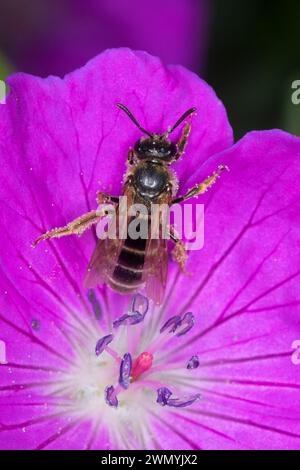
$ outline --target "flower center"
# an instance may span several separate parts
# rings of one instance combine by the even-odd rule
[[[112,357],[117,364],[118,370],[118,377],[115,377],[115,381],[114,385],[107,385],[104,391],[104,398],[107,405],[114,408],[118,408],[119,404],[119,397],[131,387],[138,389],[141,387],[153,389],[157,394],[157,403],[162,406],[167,406],[180,408],[192,405],[196,401],[200,398],[199,394],[188,395],[181,398],[173,398],[173,392],[169,389],[159,380],[153,378],[153,373],[161,372],[167,369],[167,365],[155,365],[153,368],[154,357],[164,346],[169,339],[174,336],[179,338],[188,333],[194,327],[194,316],[190,311],[181,316],[174,316],[168,319],[157,332],[157,336],[146,346],[148,350],[141,353],[133,361],[132,357],[136,348],[136,344],[140,335],[134,336],[131,328],[136,328],[136,325],[142,324],[147,313],[149,304],[148,299],[138,293],[134,298],[130,312],[117,319],[113,324],[114,331],[120,328],[125,328],[127,340],[127,345],[125,355],[121,355],[111,347],[111,343],[116,340],[116,334],[109,334],[99,339],[96,344],[95,351],[96,356],[100,356],[104,351]],[[198,368],[199,364],[198,356],[193,356],[184,367],[188,370]]]
[[[147,352],[142,352],[136,359],[133,364],[131,373],[132,381],[133,381],[137,380],[139,376],[140,376],[145,372],[149,370],[152,366],[153,360],[153,356],[151,353]]]

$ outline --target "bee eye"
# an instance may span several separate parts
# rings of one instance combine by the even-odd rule
[[[143,154],[145,149],[144,148],[143,144],[139,141],[135,144],[135,150],[139,155]]]

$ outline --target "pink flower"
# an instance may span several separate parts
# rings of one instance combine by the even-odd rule
[[[208,0],[154,0],[148,1],[131,0],[27,0],[25,4],[22,0],[2,0],[0,6],[0,38],[1,50],[19,70],[43,76],[51,74],[63,75],[84,65],[87,61],[107,48],[120,47],[130,47],[134,49],[143,50],[158,56],[166,63],[179,63],[198,71],[205,59],[208,37],[210,5]]]
[[[279,130],[251,133],[232,146],[232,132],[223,106],[209,86],[195,75],[181,67],[164,67],[160,61],[146,54],[120,49],[105,52],[63,80],[53,77],[44,80],[23,74],[16,75],[9,80],[11,92],[6,105],[0,107],[1,211],[0,339],[6,346],[6,364],[0,365],[0,445],[2,449],[141,449],[298,449],[300,440],[299,391],[299,371],[292,361],[292,344],[299,339],[300,211],[299,176],[300,140]],[[48,228],[61,225],[95,206],[95,194],[99,188],[119,195],[128,149],[141,134],[114,104],[120,100],[131,109],[147,129],[162,132],[189,107],[196,106],[199,112],[192,120],[192,130],[186,154],[175,166],[180,182],[180,193],[206,177],[220,164],[226,164],[231,168],[202,199],[205,205],[205,244],[202,250],[190,254],[187,268],[193,275],[186,277],[172,264],[164,303],[159,309],[140,296],[133,300],[118,295],[103,287],[87,291],[81,286],[84,272],[95,243],[93,232],[46,243],[33,250],[30,245],[38,234]]]

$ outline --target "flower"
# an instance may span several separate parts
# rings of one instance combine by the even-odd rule
[[[179,63],[198,71],[204,61],[207,48],[210,4],[207,0],[172,0],[144,2],[137,0],[69,0],[61,0],[57,2],[50,0],[27,0],[26,5],[20,0],[2,0],[0,7],[0,39],[1,49],[19,70],[43,76],[51,74],[63,75],[84,65],[84,63],[107,48],[124,46],[142,50],[158,56],[167,63]]]
[[[44,80],[22,74],[12,77],[9,82],[11,91],[5,106],[0,107],[1,203],[0,339],[6,346],[7,363],[0,365],[0,447],[14,449],[298,449],[300,440],[299,407],[299,371],[292,361],[292,344],[299,339],[299,251],[300,211],[299,177],[300,139],[279,130],[251,133],[232,146],[232,132],[223,106],[209,86],[195,75],[181,67],[164,67],[160,61],[146,54],[122,49],[107,51],[63,80],[53,77]],[[98,188],[119,195],[128,149],[140,136],[139,130],[113,105],[119,100],[126,104],[149,130],[163,131],[190,106],[197,106],[186,154],[174,166],[180,181],[180,194],[202,180],[222,163],[231,168],[201,200],[205,205],[205,242],[203,250],[190,253],[187,269],[191,274],[186,278],[170,260],[170,271],[165,300],[161,307],[154,306],[141,296],[132,299],[115,294],[104,286],[86,292],[81,285],[84,272],[95,243],[93,233],[47,242],[33,250],[30,243],[45,229],[61,225],[95,206],[95,195]]]

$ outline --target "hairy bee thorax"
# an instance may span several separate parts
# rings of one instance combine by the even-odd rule
[[[147,161],[147,162],[141,164],[136,167],[132,175],[132,183],[138,195],[145,199],[155,200],[159,196],[164,192],[168,191],[170,186],[170,174],[166,167],[162,165]]]
[[[177,178],[173,171],[167,166],[151,160],[146,160],[132,166],[129,166],[128,170],[125,176],[125,186],[129,186],[134,189],[135,197],[135,202],[139,203],[140,202],[145,204],[146,206],[152,203],[168,203],[170,198],[175,196],[178,190],[178,183]]]

